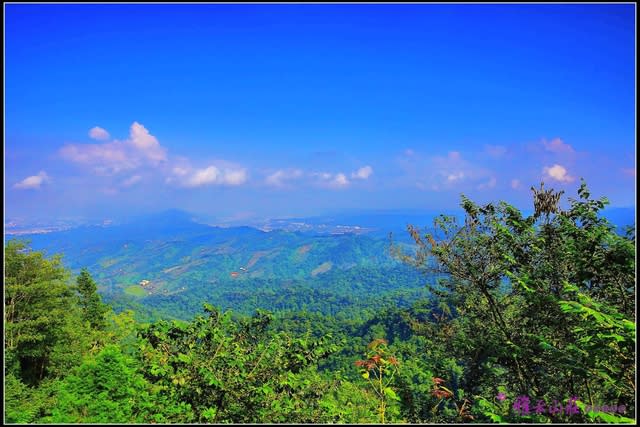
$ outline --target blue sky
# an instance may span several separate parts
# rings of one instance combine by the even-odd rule
[[[607,196],[614,206],[635,206],[635,5],[463,5],[276,5],[158,5],[35,5],[5,4],[5,216],[25,218],[96,217],[179,208],[223,218],[314,215],[346,209],[449,209],[458,205],[461,192],[478,201],[506,200],[522,208],[530,208],[531,186],[542,181],[573,196],[583,176],[596,196]]]

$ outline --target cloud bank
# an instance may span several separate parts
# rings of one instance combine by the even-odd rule
[[[248,173],[246,168],[224,161],[207,165],[203,167],[194,167],[189,160],[181,157],[169,158],[167,148],[163,147],[155,136],[151,134],[145,126],[137,122],[133,122],[129,129],[129,135],[127,139],[93,144],[67,144],[58,151],[61,157],[69,162],[90,168],[98,175],[109,176],[121,174],[125,172],[134,173],[130,177],[121,180],[119,186],[123,188],[130,187],[142,181],[142,176],[138,173],[143,167],[148,172],[166,176],[164,182],[186,188],[192,188],[213,185],[220,185],[237,186],[246,183],[248,179]],[[104,140],[109,138],[109,132],[99,127],[94,127],[89,132],[89,136],[94,139]]]
[[[240,167],[236,168],[231,167],[221,168],[211,165],[205,168],[178,167],[174,167],[172,171],[172,176],[166,179],[168,183],[175,183],[179,186],[191,188],[214,185],[219,185],[236,186],[244,184],[248,178],[248,174],[246,169]]]
[[[123,141],[116,140],[100,144],[66,144],[59,152],[63,159],[78,164],[91,167],[97,174],[110,175],[138,168],[144,165],[156,166],[167,161],[167,150],[159,144],[158,140],[141,124],[134,122],[130,128],[129,138]],[[94,135],[108,136],[108,133],[99,131],[94,131]]]
[[[280,169],[275,172],[270,174],[266,177],[265,182],[268,186],[277,187],[284,187],[288,185],[291,181],[296,180],[302,178],[304,174],[302,170],[298,169]]]
[[[281,169],[267,175],[264,182],[267,186],[279,188],[291,188],[294,181],[300,182],[305,185],[309,185],[321,188],[334,189],[343,189],[348,187],[352,184],[352,180],[366,180],[370,178],[373,173],[373,168],[367,165],[355,171],[351,172],[350,177],[344,172],[330,172],[324,171],[320,172],[314,171],[310,172],[306,172],[299,168],[285,169]]]

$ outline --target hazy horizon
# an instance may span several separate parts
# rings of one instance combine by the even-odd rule
[[[462,192],[478,203],[504,200],[525,211],[532,206],[530,187],[543,182],[573,198],[583,177],[595,197],[607,196],[613,207],[635,207],[635,6],[621,4],[401,5],[46,4],[5,4],[5,218],[54,221],[65,217],[106,218],[147,214],[174,208],[239,222],[262,218],[323,216],[353,210],[458,211]]]

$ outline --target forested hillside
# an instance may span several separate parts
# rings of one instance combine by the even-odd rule
[[[527,216],[505,202],[479,205],[463,196],[464,223],[443,215],[426,232],[409,226],[415,249],[361,236],[322,237],[283,232],[265,233],[248,228],[234,241],[222,230],[185,223],[174,240],[158,241],[165,225],[120,230],[118,236],[76,235],[70,242],[86,238],[87,251],[70,244],[61,259],[14,239],[5,244],[5,423],[322,423],[635,422],[636,327],[635,310],[635,227],[629,227],[624,235],[600,215],[608,201],[592,199],[584,183],[566,211],[559,208],[561,194],[542,188],[533,190],[534,212]],[[103,245],[111,245],[113,256],[105,259]],[[47,236],[41,236],[37,246],[42,249]]]
[[[31,248],[50,254],[62,253],[65,266],[76,272],[86,267],[97,280],[99,292],[118,313],[124,309],[133,309],[138,320],[156,320],[162,318],[189,320],[202,310],[202,301],[208,301],[218,307],[249,315],[259,308],[275,311],[302,310],[343,317],[361,317],[363,312],[371,312],[383,302],[406,307],[426,295],[425,280],[416,270],[404,265],[391,255],[389,237],[374,237],[347,233],[336,235],[275,230],[268,232],[248,227],[220,228],[193,222],[187,213],[174,210],[111,227],[85,227],[47,234],[27,235]],[[373,286],[379,289],[374,296],[370,291]]]

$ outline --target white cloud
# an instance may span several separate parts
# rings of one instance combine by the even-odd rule
[[[327,172],[316,172],[309,175],[316,178],[317,178],[316,184],[321,187],[328,188],[335,188],[333,189],[343,188],[349,185],[350,182],[345,174],[343,173],[332,174]]]
[[[129,187],[141,181],[142,177],[139,175],[134,175],[124,181],[123,181],[122,185],[125,187]]]
[[[66,144],[60,151],[61,156],[67,160],[76,163],[92,167],[97,174],[116,174],[120,172],[138,168],[144,164],[156,165],[167,160],[167,150],[159,144],[158,140],[148,132],[146,128],[135,121],[131,126],[129,138],[124,141],[116,140],[99,144]]]
[[[172,169],[172,173],[177,176],[184,176],[188,174],[189,172],[188,168],[182,167],[177,166]]]
[[[168,157],[168,151],[146,127],[134,120],[130,127],[128,139],[122,140],[114,140],[102,143],[82,144],[67,144],[58,151],[62,158],[68,161],[91,168],[96,174],[105,175],[114,175],[129,172],[129,177],[120,181],[121,187],[129,187],[141,181],[143,175],[153,173],[164,175],[166,183],[186,187],[198,187],[208,185],[221,185],[236,186],[241,185],[248,181],[249,177],[247,170],[239,165],[221,159],[210,161],[204,168],[194,168],[188,158],[177,156]],[[109,138],[109,134],[103,128],[95,127],[88,132],[92,138],[99,139]],[[145,174],[140,173],[144,167]]]
[[[15,184],[14,183],[14,188],[19,189],[40,189],[41,185],[45,182],[49,181],[50,179],[45,171],[39,171],[38,175],[30,176]]]
[[[247,181],[248,177],[246,169],[240,168],[227,168],[221,169],[213,164],[205,168],[199,169],[180,167],[173,168],[173,173],[174,177],[167,178],[166,182],[170,183],[176,181],[176,177],[179,185],[192,188],[210,185],[226,185],[235,186],[243,184]]]
[[[549,167],[543,167],[543,173],[545,177],[561,182],[572,182],[576,179],[569,175],[565,167],[558,164],[554,164],[553,166]]]
[[[292,180],[301,180],[307,184],[314,185],[319,187],[337,189],[344,188],[350,185],[351,181],[348,175],[342,172],[333,173],[324,171],[316,172],[305,172],[299,169],[280,169],[268,175],[265,179],[265,184],[275,187],[286,187]],[[350,174],[351,179],[358,180],[367,180],[373,173],[373,168],[370,166],[365,166],[355,171]]]
[[[230,185],[241,185],[247,181],[247,174],[246,169],[239,169],[235,170],[224,170],[222,178],[223,183]]]
[[[636,176],[636,169],[635,167],[633,168],[623,168],[622,171],[624,175],[635,178]]]
[[[135,121],[130,128],[130,136],[128,142],[132,145],[149,160],[153,162],[159,162],[166,161],[167,157],[165,148],[161,147],[157,139],[149,133],[149,131],[142,125]]]
[[[440,156],[435,156],[429,159],[429,163],[426,169],[431,173],[431,177],[432,185],[436,185],[440,189],[447,188],[465,181],[476,180],[487,175],[484,171],[474,166],[462,158],[460,152],[456,151],[450,151],[446,157]]]
[[[521,187],[521,183],[520,180],[516,179],[512,179],[511,182],[511,188],[515,189],[519,189]]]
[[[349,184],[349,182],[346,176],[342,173],[338,173],[332,181],[333,184],[339,187],[345,186]]]
[[[470,154],[470,161],[459,151],[449,151],[442,155],[430,155],[416,152],[412,157],[402,156],[396,160],[405,174],[395,181],[397,185],[415,186],[420,183],[419,189],[439,192],[454,191],[469,191],[473,189],[484,189],[493,188],[501,180],[508,182],[507,178],[503,176],[505,167],[498,171],[484,165],[490,160],[486,154],[493,148],[494,154],[510,154],[510,151],[503,147],[493,146],[485,146],[482,152],[477,152]]]
[[[443,191],[452,189],[461,185],[470,184],[474,183],[478,184],[480,179],[488,179],[492,175],[491,171],[484,169],[465,160],[459,151],[449,151],[443,156],[426,156],[416,152],[409,157],[405,155],[397,160],[406,175],[397,182],[404,182],[406,185],[417,186],[421,189],[428,189],[434,191]]]
[[[97,173],[104,174],[115,174],[125,170],[129,170],[138,167],[140,163],[138,159],[128,153],[125,144],[117,141],[101,144],[70,144],[66,145],[60,149],[61,156],[67,160],[76,163],[88,166],[92,166]]]
[[[542,143],[545,149],[545,150],[558,154],[573,154],[575,151],[571,145],[565,143],[559,138],[555,138],[550,141],[542,140]]]
[[[447,177],[447,181],[452,183],[463,179],[465,175],[464,172],[459,171],[459,172],[449,174]]]
[[[482,190],[491,189],[495,187],[497,183],[497,179],[495,177],[491,177],[488,181],[483,183],[479,184],[477,188],[480,190]]]
[[[185,186],[190,187],[196,187],[204,185],[213,184],[217,181],[220,174],[219,169],[214,166],[210,166],[204,169],[197,169],[189,176],[185,182]]]
[[[431,181],[438,181],[431,183],[436,185],[440,188],[442,185],[449,186],[473,178],[477,173],[469,162],[463,159],[459,151],[450,151],[446,157],[439,156],[435,156],[430,159],[428,169],[432,173]]]
[[[286,185],[286,181],[288,181],[301,178],[303,176],[303,172],[298,169],[290,169],[288,170],[279,170],[271,174],[266,177],[265,182],[268,185],[276,187],[282,187]]]
[[[361,179],[365,180],[369,178],[373,173],[373,170],[371,166],[365,166],[352,173],[351,176],[352,179]]]
[[[104,129],[100,127],[97,126],[89,130],[89,135],[92,139],[101,140],[106,140],[110,138],[110,134]]]

